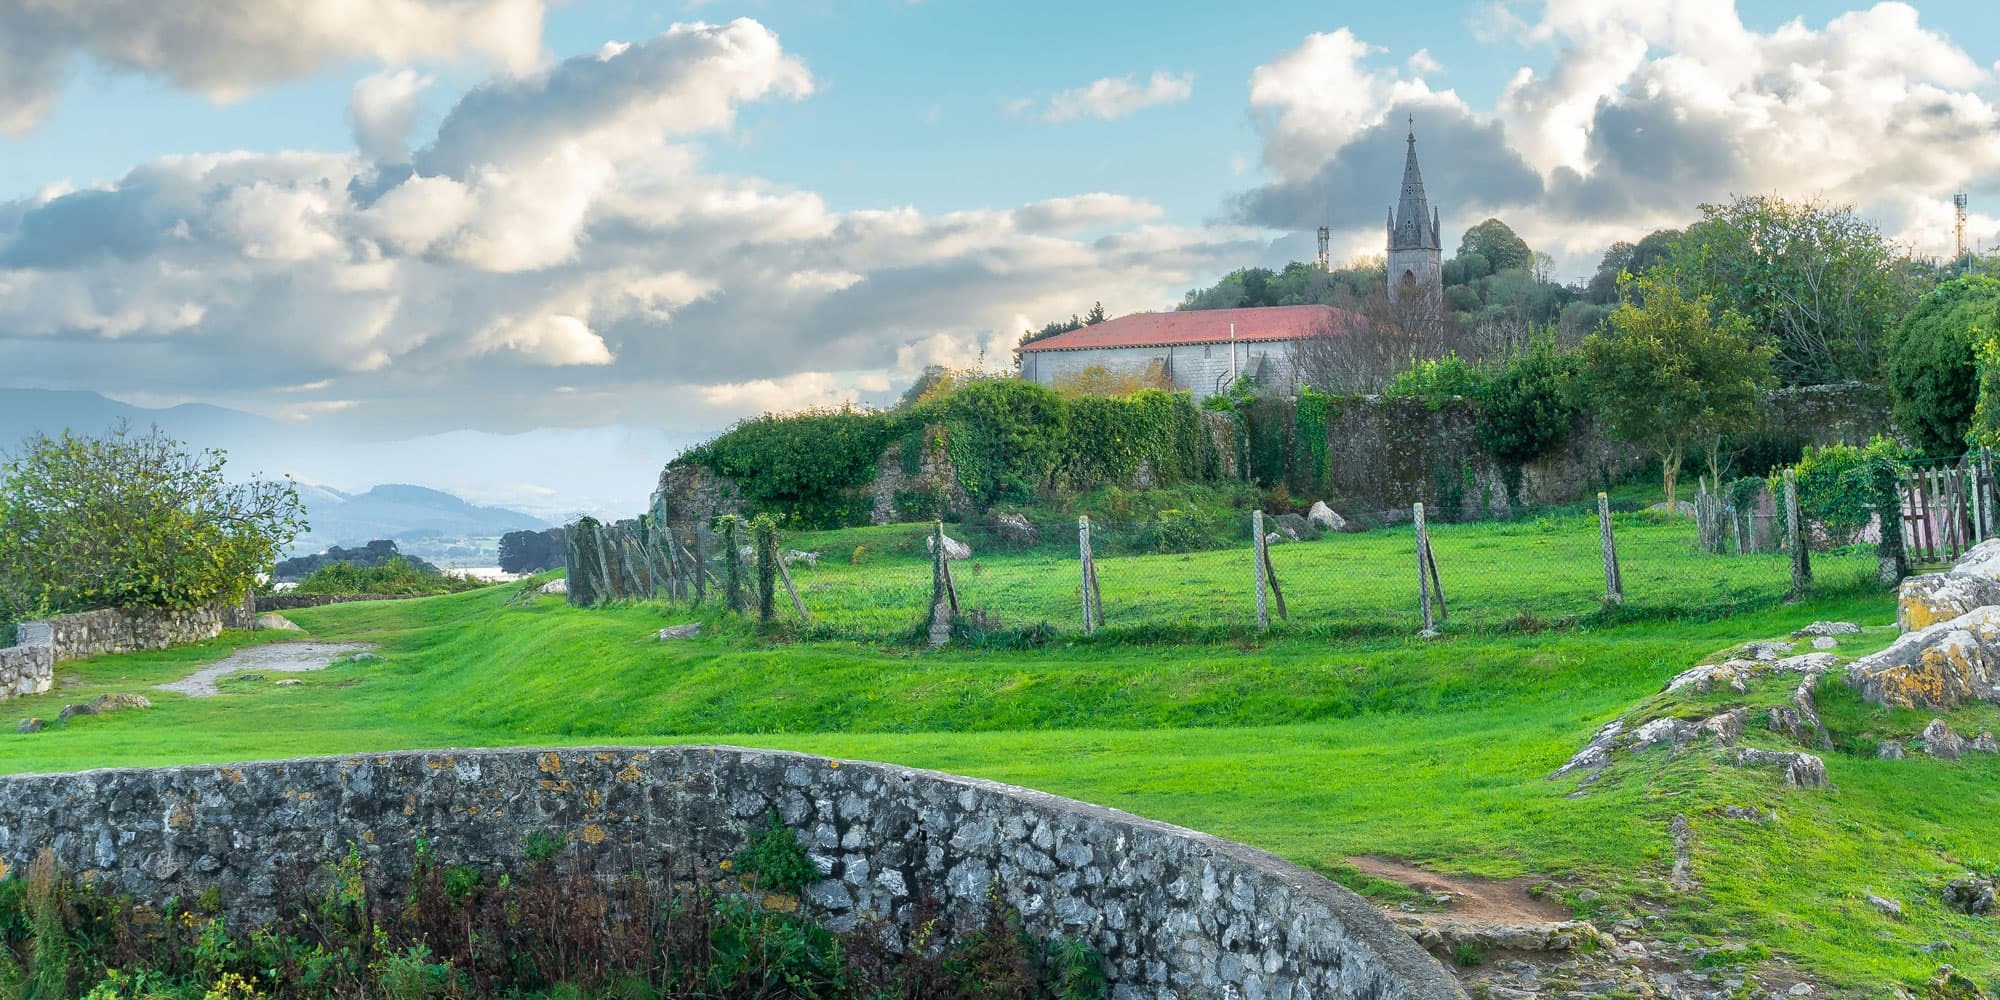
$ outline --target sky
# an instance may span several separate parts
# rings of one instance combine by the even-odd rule
[[[1277,265],[1312,256],[1312,230],[1335,229],[1335,256],[1379,252],[1412,118],[1432,202],[1449,238],[1486,216],[1554,255],[1561,278],[1582,277],[1612,241],[1682,224],[1705,202],[1766,193],[1850,204],[1918,254],[1949,254],[1952,194],[1971,197],[1971,234],[1981,247],[2000,241],[2000,37],[1983,0],[1874,4],[1549,0],[1452,4],[1094,2],[1036,0],[0,0],[0,387],[86,389],[147,406],[202,401],[296,422],[319,434],[486,445],[434,450],[441,478],[486,483],[457,454],[487,462],[512,448],[523,468],[615,440],[605,453],[664,452],[589,488],[490,475],[491,486],[467,488],[478,500],[506,502],[509,488],[558,494],[560,503],[637,507],[662,461],[681,443],[763,411],[892,399],[927,364],[1010,364],[1021,330],[1103,303],[1112,314],[1170,308],[1188,290],[1247,264]]]

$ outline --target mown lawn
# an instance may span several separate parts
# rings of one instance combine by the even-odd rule
[[[1934,901],[1943,879],[2000,854],[1990,823],[2000,804],[2000,761],[1977,754],[1957,763],[1873,760],[1874,738],[1915,733],[1929,718],[1830,699],[1828,716],[1852,751],[1826,755],[1835,791],[1785,792],[1770,773],[1714,766],[1703,753],[1622,761],[1586,797],[1568,799],[1573,782],[1545,780],[1596,728],[1714,650],[1821,619],[1890,622],[1893,600],[1848,581],[1801,605],[1781,606],[1782,574],[1772,589],[1733,599],[1727,618],[1639,607],[1625,617],[1592,615],[1593,597],[1570,629],[1464,629],[1421,641],[1401,627],[1263,637],[1165,629],[1166,641],[1064,636],[1039,649],[921,652],[890,642],[774,640],[722,615],[644,604],[585,611],[508,586],[415,601],[337,606],[292,614],[317,639],[376,643],[383,658],[304,675],[297,688],[231,679],[223,697],[197,700],[154,691],[154,709],[85,719],[31,737],[0,729],[0,772],[203,762],[455,745],[711,742],[783,748],[968,773],[1086,799],[1258,845],[1343,879],[1343,858],[1367,852],[1409,858],[1437,869],[1493,876],[1540,875],[1604,894],[1579,910],[1614,920],[1640,899],[1665,902],[1676,914],[1668,939],[1757,941],[1866,996],[1889,981],[1921,982],[1945,959],[1990,981],[2000,970],[1997,923],[1945,914]],[[81,685],[7,707],[52,719],[63,702],[172,680],[268,632],[161,653],[101,658],[61,667]],[[1391,564],[1396,537],[1385,531],[1278,548],[1275,558],[1302,561],[1323,545],[1330,565]],[[1695,824],[1698,895],[1678,897],[1663,885],[1672,850],[1666,824],[1678,812]],[[1046,555],[987,556],[961,580],[1032,579]],[[875,545],[922,569],[922,556],[893,550],[919,529],[872,529],[821,539]],[[1539,582],[1569,577],[1525,572],[1486,586],[1533,601]],[[695,617],[706,625],[702,639],[660,644],[650,632]],[[1776,810],[1776,823],[1756,825],[1712,814],[1727,804]],[[1907,917],[1892,923],[1861,900],[1870,891],[1903,899]],[[1179,574],[1235,555],[1147,556]],[[875,568],[822,562],[820,581]],[[1458,539],[1498,545],[1521,524]],[[1661,551],[1713,562],[1660,536]],[[1369,594],[1360,578],[1336,580],[1341,593]],[[1624,530],[1643,553],[1646,523]],[[1956,946],[1944,956],[1919,949],[1937,941]]]

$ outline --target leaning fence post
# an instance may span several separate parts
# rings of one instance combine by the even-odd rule
[[[1787,468],[1783,474],[1788,533],[1791,557],[1791,589],[1787,600],[1803,599],[1810,587],[1812,577],[1807,543],[1809,535],[1800,510],[1795,471]]]
[[[1261,632],[1269,629],[1269,618],[1266,593],[1266,545],[1263,514],[1262,510],[1255,510],[1252,517],[1254,577],[1255,583],[1255,600],[1258,628]]]
[[[1420,604],[1421,632],[1426,635],[1435,633],[1435,623],[1433,619],[1431,580],[1428,555],[1429,547],[1425,516],[1424,505],[1420,502],[1413,505],[1413,516],[1417,570],[1420,588]]]
[[[1094,633],[1096,624],[1094,620],[1092,606],[1092,557],[1089,520],[1087,516],[1079,516],[1078,523],[1081,607],[1084,633],[1088,635]]]
[[[930,648],[939,648],[949,642],[952,618],[957,610],[957,602],[951,579],[943,529],[941,520],[935,520],[932,539],[933,557],[933,593],[929,610],[927,641]]]
[[[1985,537],[1984,532],[1992,530],[2000,534],[2000,516],[1996,516],[1992,463],[1989,448],[1982,446],[1980,453],[1980,460],[1974,472],[1975,490],[1981,499],[1981,541]]]
[[[1611,604],[1622,605],[1625,599],[1622,582],[1622,574],[1618,559],[1608,495],[1600,491],[1597,495],[1597,505],[1603,566],[1606,584],[1605,601]]]

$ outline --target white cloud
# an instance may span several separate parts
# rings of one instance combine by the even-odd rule
[[[515,352],[534,363],[552,366],[609,365],[615,360],[602,338],[591,329],[583,319],[571,315],[550,314],[505,320],[489,331],[484,339],[495,349],[502,348]]]
[[[1193,92],[1194,74],[1188,73],[1177,75],[1161,70],[1142,83],[1130,76],[1099,79],[1086,86],[1055,93],[1041,115],[1044,121],[1060,123],[1082,119],[1115,120],[1147,108],[1181,102],[1190,98]],[[1033,107],[1031,103],[1019,106],[1021,111]]]
[[[1426,48],[1418,50],[1407,58],[1405,65],[1414,73],[1422,74],[1427,73],[1439,73],[1443,71],[1443,66]]]
[[[1100,192],[1045,200],[1024,205],[1013,212],[1014,223],[1025,233],[1063,233],[1122,225],[1161,218],[1164,213],[1160,207],[1150,202],[1124,195]]]
[[[356,143],[362,154],[379,163],[396,164],[409,162],[408,136],[414,127],[422,92],[432,84],[433,80],[412,70],[405,69],[374,74],[358,80],[350,92],[348,118]]]
[[[1297,178],[1311,174],[1327,158],[1367,128],[1382,121],[1386,110],[1393,104],[1426,104],[1461,113],[1466,107],[1453,91],[1434,92],[1419,78],[1403,78],[1391,70],[1371,69],[1365,61],[1386,51],[1360,39],[1345,26],[1332,32],[1310,34],[1298,47],[1253,70],[1248,99],[1265,132],[1264,164],[1282,177]]]
[[[32,126],[55,105],[71,65],[81,58],[114,69],[151,75],[217,100],[232,100],[269,84],[301,78],[338,61],[362,59],[395,65],[468,56],[487,58],[513,71],[526,72],[539,61],[544,0],[373,0],[349,3],[320,0],[184,0],[136,3],[125,0],[63,0],[59,3],[17,0],[0,5],[0,129],[19,131]]]

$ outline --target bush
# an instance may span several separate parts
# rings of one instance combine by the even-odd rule
[[[1924,296],[1896,328],[1888,343],[1884,371],[1892,398],[1896,424],[1924,454],[1941,457],[1959,454],[1964,449],[1978,397],[1977,347],[1987,337],[2000,332],[2000,281],[1980,275],[1945,282]]]
[[[684,453],[674,463],[702,465],[735,482],[753,510],[775,513],[803,527],[825,528],[842,526],[850,519],[856,502],[847,491],[871,478],[881,452],[907,428],[901,417],[845,408],[837,410],[815,410],[784,415],[768,414],[738,423],[724,434]]]
[[[0,467],[0,621],[33,613],[63,613],[104,607],[184,609],[246,594],[258,574],[271,566],[276,553],[306,528],[304,509],[290,480],[229,483],[222,452],[191,450],[156,429],[140,437],[122,425],[103,437],[35,436],[26,441],[20,453]]]
[[[1487,381],[1486,375],[1454,352],[1437,359],[1419,359],[1407,370],[1397,375],[1383,393],[1388,398],[1411,398],[1421,400],[1428,409],[1435,411],[1451,399],[1459,397],[1474,398],[1480,396]]]
[[[1836,545],[1849,541],[1869,523],[1874,512],[1876,494],[1875,471],[1883,462],[1898,470],[1905,467],[1909,456],[1906,449],[1886,437],[1876,437],[1865,448],[1846,445],[1808,447],[1795,469],[1801,514],[1810,522],[1817,522]]]
[[[1207,548],[1214,521],[1206,514],[1197,510],[1169,509],[1158,511],[1157,520],[1146,526],[1141,538],[1142,547],[1157,552],[1185,552]]]
[[[1573,400],[1573,385],[1579,369],[1574,355],[1560,351],[1550,337],[1538,338],[1528,351],[1512,358],[1478,394],[1482,407],[1476,430],[1481,448],[1503,465],[1516,466],[1554,452],[1566,442],[1580,413]]]
[[[483,582],[469,577],[441,572],[432,567],[420,566],[405,557],[398,556],[378,566],[360,566],[347,562],[330,563],[316,570],[291,592],[309,595],[340,595],[369,594],[389,596],[424,596],[459,592],[485,586]]]

